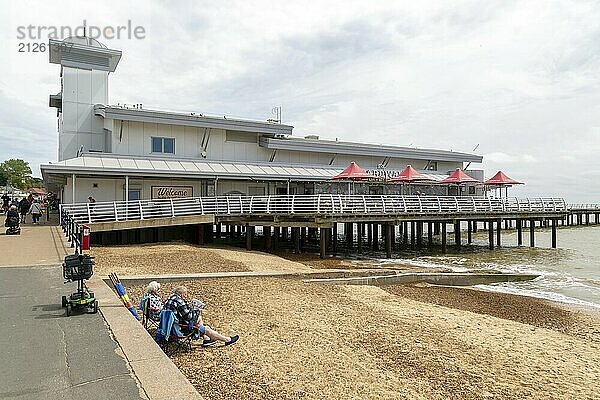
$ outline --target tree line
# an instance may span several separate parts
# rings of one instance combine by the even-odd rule
[[[32,172],[31,168],[29,167],[29,163],[21,159],[10,159],[0,163],[0,186],[4,186],[8,185],[21,190],[32,187],[43,187],[43,180],[31,176]]]

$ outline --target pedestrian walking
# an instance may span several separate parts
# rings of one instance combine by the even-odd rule
[[[38,199],[35,199],[32,204],[30,208],[30,213],[32,214],[33,224],[39,224],[40,219],[41,215],[41,205]]]

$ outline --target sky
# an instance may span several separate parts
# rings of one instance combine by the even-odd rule
[[[511,189],[512,196],[562,197],[573,203],[600,203],[600,77],[600,1],[347,1],[146,1],[108,0],[102,2],[36,1],[6,3],[0,21],[0,159],[22,158],[30,163],[34,176],[40,176],[39,164],[57,160],[57,112],[48,106],[48,95],[58,93],[60,66],[48,63],[48,53],[17,50],[48,42],[47,30],[19,39],[19,27],[80,26],[115,27],[129,24],[144,28],[143,38],[98,39],[108,47],[124,52],[116,72],[110,76],[109,97],[111,104],[142,103],[145,108],[192,112],[262,120],[273,118],[272,107],[282,106],[282,122],[293,125],[295,136],[316,135],[326,139],[459,151],[483,155],[483,164],[471,164],[470,169],[484,169],[486,179],[499,170],[527,184]]]

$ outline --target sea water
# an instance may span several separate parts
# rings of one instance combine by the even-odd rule
[[[400,254],[400,258],[393,260],[378,260],[382,262],[406,263],[423,267],[448,268],[458,272],[471,271],[494,271],[538,274],[539,277],[531,281],[503,283],[491,285],[478,285],[484,289],[530,296],[600,309],[600,226],[581,226],[577,227],[562,227],[557,230],[558,249],[551,249],[551,229],[535,229],[535,247],[517,246],[517,235],[515,231],[502,231],[502,247],[490,251],[487,247],[487,231],[475,233],[472,245],[464,245],[459,251],[449,244],[447,253],[442,254],[426,250],[411,254]],[[529,229],[523,229],[523,244],[529,244]]]

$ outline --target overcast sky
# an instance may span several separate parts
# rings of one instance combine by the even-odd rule
[[[31,164],[35,176],[40,176],[39,164],[57,160],[56,110],[48,107],[48,96],[59,91],[59,65],[48,64],[48,53],[18,52],[19,43],[47,43],[47,33],[40,38],[17,39],[18,26],[80,26],[85,19],[88,25],[101,27],[131,24],[145,29],[145,39],[99,39],[108,47],[124,51],[116,72],[110,76],[109,97],[111,103],[143,103],[145,108],[198,112],[263,120],[272,117],[272,106],[283,106],[283,122],[293,125],[295,135],[317,134],[322,138],[470,152],[479,144],[475,153],[484,156],[483,164],[471,164],[471,169],[484,169],[486,179],[501,169],[511,177],[528,183],[510,193],[521,196],[561,196],[572,202],[600,202],[600,2],[592,1],[378,1],[278,2],[268,1],[136,1],[6,2],[0,20],[0,159],[23,158]]]

